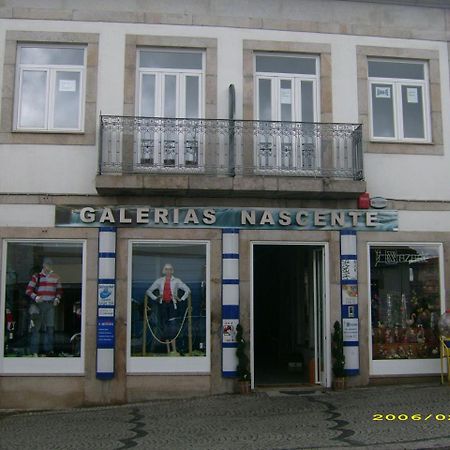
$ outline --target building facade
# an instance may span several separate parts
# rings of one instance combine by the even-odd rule
[[[332,386],[331,335],[335,321],[342,323],[348,385],[355,386],[404,377],[436,376],[440,373],[437,321],[446,308],[450,241],[450,141],[445,125],[449,120],[449,2],[325,0],[224,2],[199,0],[162,4],[156,1],[86,2],[42,1],[38,7],[28,0],[9,0],[0,6],[0,59],[3,63],[0,134],[0,269],[1,273],[0,406],[6,408],[38,408],[131,402],[165,396],[233,392],[236,378],[236,325],[241,322],[248,345],[252,388],[287,384]]]

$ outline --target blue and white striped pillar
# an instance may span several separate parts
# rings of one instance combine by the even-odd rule
[[[100,379],[110,379],[114,377],[115,328],[115,298],[116,276],[116,227],[101,227],[99,230],[98,265],[98,286],[97,309],[97,347],[96,376]]]
[[[357,236],[356,231],[350,230],[342,230],[340,234],[341,264],[341,310],[345,363],[345,371],[346,375],[355,375],[359,374],[359,330],[358,307],[358,284],[357,261]]]
[[[222,230],[222,375],[225,377],[235,377],[237,373],[236,371],[237,363],[236,350],[237,346],[236,337],[236,327],[239,322],[239,317],[240,313],[239,306],[239,229],[233,228],[227,228]]]

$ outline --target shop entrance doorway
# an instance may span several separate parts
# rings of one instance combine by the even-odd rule
[[[317,245],[253,244],[253,367],[255,387],[283,385],[326,384],[324,333],[325,305],[324,296],[324,246]]]

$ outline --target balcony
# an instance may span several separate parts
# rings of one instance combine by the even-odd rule
[[[99,174],[96,181],[98,192],[102,194],[146,193],[175,194],[183,191],[193,195],[261,195],[267,194],[286,197],[298,197],[314,194],[326,194],[330,197],[354,196],[366,189],[363,180],[361,126],[356,124],[339,124],[195,119],[176,119],[137,117],[101,116]]]

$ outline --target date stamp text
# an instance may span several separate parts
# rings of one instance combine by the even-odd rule
[[[440,421],[438,422],[446,421],[450,421],[450,414],[440,413],[432,413],[426,414],[420,413],[408,414],[404,413],[396,414],[390,413],[386,414],[382,413],[374,413],[372,416],[372,421]]]

